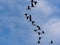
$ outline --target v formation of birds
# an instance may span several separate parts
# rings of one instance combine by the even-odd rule
[[[42,30],[40,26],[36,24],[34,20],[32,20],[32,18],[31,14],[26,13],[24,14],[27,20],[33,24],[31,25],[36,27],[36,29],[34,29],[34,33],[35,31],[38,35],[38,39],[37,44],[40,44],[41,42],[42,37],[39,35],[44,34],[45,34],[45,31]],[[31,6],[28,5],[26,10],[30,10],[32,6],[33,9],[37,4],[38,2],[33,0],[29,1],[31,2]],[[50,44],[53,44],[54,43],[52,39],[50,42]]]

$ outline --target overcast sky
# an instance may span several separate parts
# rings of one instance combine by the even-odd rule
[[[53,43],[52,45],[56,45],[60,45],[60,0],[35,0],[38,2],[36,6],[33,8],[32,7],[30,11],[28,11],[26,10],[28,5],[30,5],[30,0],[0,0],[0,45],[37,45],[38,36],[37,33],[34,32],[34,28],[35,29],[32,25],[27,19],[26,21],[26,16],[25,18],[24,14],[27,13],[32,15],[32,18],[36,23],[37,24],[41,27],[41,29],[45,31],[45,34],[40,36],[42,37],[41,44],[38,45],[42,45],[51,45],[51,44],[50,44],[50,41],[53,40],[54,42],[54,44]]]

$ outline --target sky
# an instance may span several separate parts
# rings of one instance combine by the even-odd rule
[[[30,0],[0,0],[0,45],[60,45],[60,0],[35,0],[38,2],[36,6],[34,8],[30,8],[32,9],[28,11],[29,10],[26,10],[28,5],[30,5]],[[41,41],[41,44],[37,44],[38,36],[38,34],[34,32],[34,28],[35,29],[32,25],[30,21],[29,23],[28,19],[27,21],[25,15],[24,14],[27,13],[32,15],[32,18],[36,23],[37,24],[41,27],[41,30],[45,31],[45,34],[40,36],[42,37]],[[50,44],[51,39],[52,40],[54,41],[54,44]]]

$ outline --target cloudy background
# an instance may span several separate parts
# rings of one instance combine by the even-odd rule
[[[27,21],[25,16],[23,15],[26,13],[31,14],[33,19],[36,23],[37,24],[42,27],[40,28],[45,31],[45,34],[40,36],[42,36],[41,44],[38,45],[51,45],[49,41],[53,40],[54,42],[54,44],[51,44],[54,45],[60,45],[60,0],[35,0],[39,2],[38,3],[33,9],[32,7],[30,11],[28,11],[26,10],[28,5],[30,5],[30,0],[0,0],[0,45],[37,45],[38,36],[37,33],[36,34],[33,30],[35,29],[29,21]]]

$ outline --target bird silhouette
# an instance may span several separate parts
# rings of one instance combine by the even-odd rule
[[[29,5],[27,9],[28,10],[30,10],[31,9]]]
[[[32,18],[30,14],[29,16],[26,12],[25,15],[28,21],[29,18],[29,21],[32,21]]]
[[[50,43],[53,44],[53,40],[52,39]]]
[[[39,37],[39,39],[40,41],[42,37]]]
[[[33,30],[36,32],[38,30]]]
[[[35,26],[36,26],[35,21],[32,21],[32,25]]]
[[[38,39],[38,44],[40,44],[40,41]]]
[[[44,34],[44,31],[42,31],[42,34]]]
[[[26,18],[28,19],[28,16],[27,15],[29,14],[25,13]]]
[[[34,1],[35,0],[31,0],[31,7],[34,7],[34,3],[33,5]]]
[[[35,5],[37,4],[37,1],[34,1]]]
[[[31,0],[31,3],[35,2],[33,1],[35,0]]]
[[[41,30],[40,26],[37,25],[38,30]]]
[[[42,33],[38,32],[38,36],[39,35]]]
[[[30,20],[28,21],[32,21],[32,18],[30,14]]]
[[[29,14],[25,13],[25,17],[26,16]]]
[[[31,3],[31,7],[34,7],[34,5],[35,4]]]

